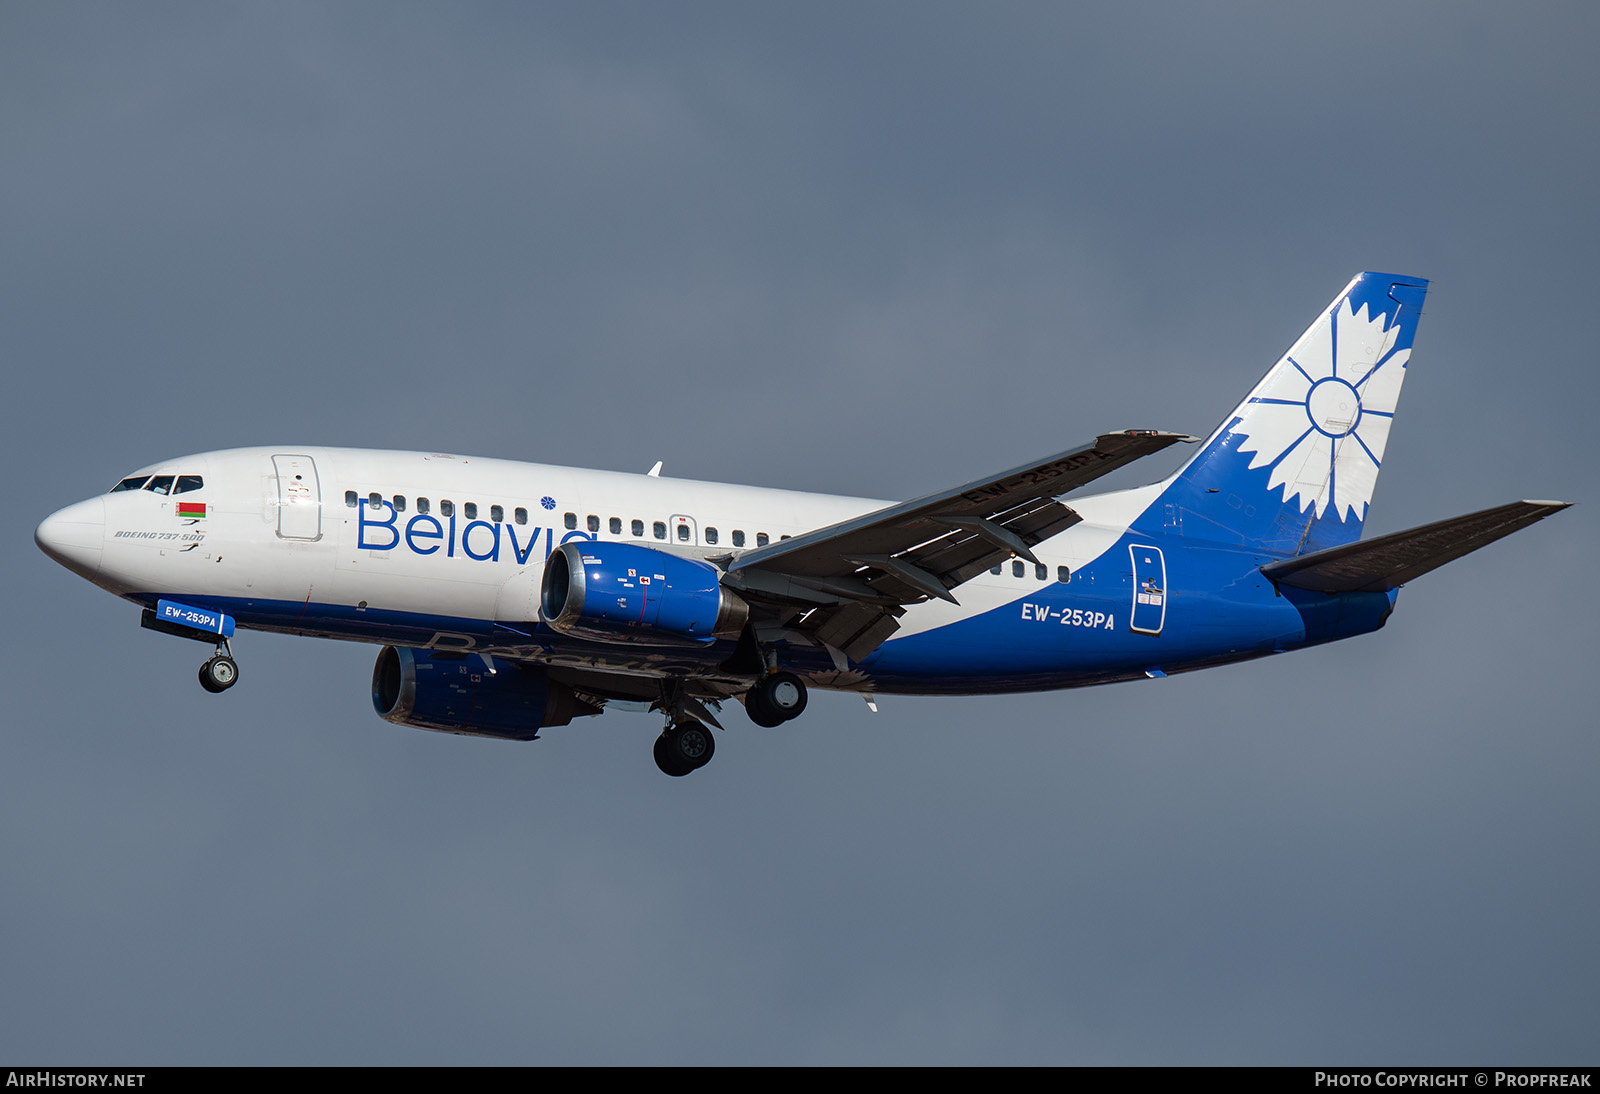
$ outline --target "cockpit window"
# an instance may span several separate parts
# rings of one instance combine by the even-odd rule
[[[113,487],[110,492],[114,493],[139,489],[147,480],[148,476],[135,476],[123,480]]]
[[[203,486],[203,477],[196,475],[178,475],[173,493],[178,494],[200,490]]]
[[[171,475],[153,476],[143,488],[158,494],[166,495],[171,493],[175,477]]]

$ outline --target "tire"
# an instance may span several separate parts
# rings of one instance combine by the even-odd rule
[[[773,728],[782,724],[785,719],[781,713],[775,710],[765,698],[764,689],[758,686],[749,690],[745,696],[745,707],[750,720],[763,728]]]
[[[792,720],[804,712],[808,701],[807,689],[799,678],[789,673],[778,673],[768,678],[765,683],[765,695],[773,710],[779,713],[785,721]]]
[[[715,751],[715,740],[710,728],[695,721],[685,721],[664,731],[655,742],[653,753],[658,768],[669,776],[680,777],[709,763]]]
[[[220,689],[213,683],[208,672],[209,662],[201,666],[198,673],[198,679],[202,688],[209,693],[216,694],[220,693]]]
[[[670,734],[671,740],[669,747],[677,758],[690,764],[691,770],[703,767],[712,759],[715,749],[715,739],[711,728],[696,721],[686,721],[673,728]]]
[[[688,774],[693,768],[682,764],[674,755],[668,739],[668,733],[664,732],[656,740],[653,747],[653,754],[656,765],[664,774],[674,777],[681,777]]]
[[[200,682],[208,691],[219,693],[232,687],[238,680],[238,668],[236,662],[226,656],[217,656],[210,659],[200,667]]]

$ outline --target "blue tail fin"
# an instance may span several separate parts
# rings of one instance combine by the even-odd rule
[[[1381,464],[1427,286],[1424,279],[1369,272],[1358,275],[1333,301],[1183,468],[1175,474],[1146,518],[1164,522],[1166,532],[1244,545],[1283,557],[1329,548],[1358,540]]]

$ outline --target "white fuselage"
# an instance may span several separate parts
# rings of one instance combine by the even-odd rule
[[[624,541],[698,558],[736,553],[883,508],[882,501],[452,455],[357,449],[300,447],[237,449],[189,456],[146,467],[133,477],[201,479],[203,486],[179,494],[132,488],[89,499],[50,518],[54,528],[78,527],[84,544],[73,554],[51,553],[103,588],[149,606],[159,597],[227,604],[242,626],[369,642],[497,650],[530,659],[558,661],[562,656],[532,643],[509,647],[496,622],[524,630],[538,618],[537,597],[545,559],[556,546],[572,540]],[[1073,501],[1084,522],[1035,548],[1040,565],[1012,562],[963,584],[957,605],[940,601],[910,607],[894,642],[1008,605],[1084,568],[1114,544],[1153,495],[1154,487]],[[825,686],[871,688],[868,679],[856,672],[809,677]],[[651,661],[613,651],[607,666],[640,671]]]

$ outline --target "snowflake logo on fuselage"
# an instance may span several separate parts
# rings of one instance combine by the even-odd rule
[[[1284,502],[1297,497],[1301,512],[1314,505],[1320,519],[1330,505],[1341,522],[1351,515],[1362,521],[1372,495],[1411,349],[1394,349],[1400,325],[1387,326],[1384,311],[1369,317],[1366,303],[1353,312],[1347,296],[1292,347],[1252,395],[1243,420],[1233,429],[1246,437],[1237,450],[1255,454],[1249,466],[1252,470],[1271,466],[1268,491],[1283,487]]]

